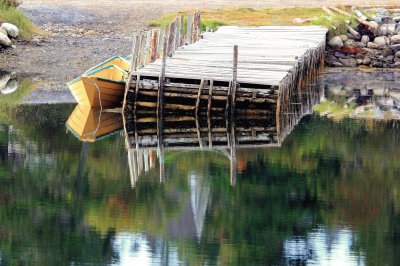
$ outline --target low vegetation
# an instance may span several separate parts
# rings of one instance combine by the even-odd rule
[[[206,10],[201,10],[201,27],[203,31],[208,27],[213,30],[216,30],[219,26],[228,25],[248,26],[275,25],[296,25],[293,21],[295,18],[308,19],[313,20],[300,25],[319,25],[328,27],[330,34],[335,35],[347,32],[347,25],[355,25],[357,21],[353,18],[349,18],[340,14],[330,15],[320,8],[281,8],[237,8],[235,9],[228,9]],[[167,14],[158,20],[149,21],[149,26],[158,27],[168,25],[175,17],[193,12],[192,10],[183,12]],[[341,9],[351,12],[344,7],[341,7]]]
[[[39,28],[35,26],[35,24],[21,12],[15,8],[22,3],[21,1],[13,0],[0,0],[0,24],[4,22],[11,23],[18,27],[22,38],[29,38],[35,33],[39,33]]]

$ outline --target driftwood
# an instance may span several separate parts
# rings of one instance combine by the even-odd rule
[[[355,30],[349,26],[347,26],[349,33],[353,35],[355,39],[359,40],[360,38],[361,40],[361,35]]]

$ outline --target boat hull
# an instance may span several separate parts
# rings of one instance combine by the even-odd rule
[[[74,110],[71,114],[66,123],[67,128],[76,136],[79,140],[87,142],[93,142],[100,139],[104,138],[122,129],[123,126],[122,122],[122,118],[119,113],[107,112],[102,111],[100,108],[93,108],[89,106],[85,105],[77,105]]]
[[[113,107],[121,105],[124,95],[125,82],[119,81],[115,81],[104,79],[97,77],[87,77],[83,76],[78,80],[70,85],[69,83],[69,88],[76,100],[78,104],[90,106],[95,107]]]

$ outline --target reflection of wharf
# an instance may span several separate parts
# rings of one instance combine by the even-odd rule
[[[236,174],[236,148],[267,147],[280,146],[285,137],[290,133],[303,116],[312,112],[312,107],[319,101],[319,92],[312,86],[308,86],[299,97],[294,97],[285,107],[285,112],[281,112],[278,116],[274,114],[266,115],[267,114],[249,116],[239,113],[233,118],[223,115],[218,117],[189,115],[166,114],[161,117],[148,112],[130,112],[128,108],[124,113],[126,142],[128,153],[128,160],[133,187],[142,171],[148,171],[155,163],[158,156],[160,171],[160,180],[164,180],[164,150],[207,150],[211,152],[217,152],[228,158],[230,162],[230,173],[231,183],[235,184]]]

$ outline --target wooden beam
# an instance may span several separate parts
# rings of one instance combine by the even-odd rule
[[[233,70],[232,77],[232,98],[231,115],[232,119],[234,119],[236,103],[236,98],[237,82],[237,78],[238,60],[238,45],[234,45],[233,50],[233,65],[232,72]]]

